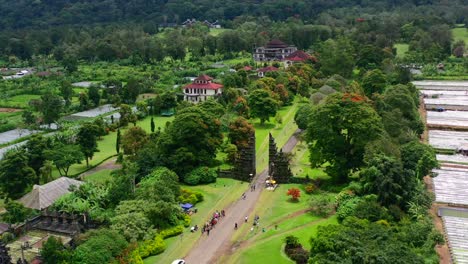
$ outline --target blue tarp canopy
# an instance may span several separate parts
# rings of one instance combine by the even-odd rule
[[[189,203],[187,203],[179,205],[185,210],[187,210],[193,207],[193,205]]]

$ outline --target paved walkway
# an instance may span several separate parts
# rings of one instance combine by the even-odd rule
[[[231,238],[236,230],[233,229],[236,222],[239,226],[239,229],[244,222],[245,216],[248,216],[248,225],[252,226],[254,216],[251,214],[255,208],[260,197],[261,193],[264,189],[264,184],[268,176],[268,170],[264,170],[255,177],[256,191],[251,192],[249,186],[246,191],[247,198],[244,200],[240,199],[235,202],[225,209],[226,213],[225,217],[221,219],[214,229],[210,231],[210,235],[208,237],[205,233],[197,242],[187,256],[184,258],[188,264],[192,264],[219,263],[219,258],[230,251],[232,244]],[[283,147],[283,152],[291,152],[297,143],[296,133],[300,131],[298,129]]]

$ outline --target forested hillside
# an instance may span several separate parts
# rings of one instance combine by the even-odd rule
[[[281,1],[271,0],[264,1],[256,0],[200,0],[196,1],[178,0],[135,0],[131,1],[115,0],[92,1],[88,0],[21,0],[17,1],[9,0],[1,0],[0,5],[0,25],[4,28],[42,28],[55,25],[86,25],[98,23],[129,22],[152,23],[160,23],[169,22],[178,23],[188,18],[192,18],[224,21],[231,20],[239,16],[266,16],[273,20],[285,20],[290,17],[299,17],[309,21],[348,17],[360,14],[375,14],[382,11],[398,10],[400,14],[415,15],[419,13],[432,13],[433,16],[437,16],[449,23],[464,23],[467,10],[459,7],[467,1],[461,0],[446,1],[440,0],[338,0],[279,0]]]

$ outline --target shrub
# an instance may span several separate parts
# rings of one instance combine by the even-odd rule
[[[188,215],[184,214],[183,216],[184,224],[183,222],[184,227],[189,227],[191,223],[191,217]]]
[[[184,182],[187,184],[192,185],[196,185],[200,183],[203,184],[216,182],[217,174],[216,170],[206,167],[198,167],[191,172],[185,177]]]
[[[354,213],[356,209],[358,204],[361,200],[359,197],[353,197],[350,199],[348,199],[341,203],[340,202],[340,206],[337,207],[337,217],[339,221],[341,221],[345,219],[346,217],[354,215]]]
[[[315,190],[316,192],[317,188],[315,184],[311,183],[310,183],[305,186],[305,190],[307,194],[312,194]]]
[[[308,260],[309,256],[309,252],[303,248],[301,244],[299,242],[297,237],[290,235],[285,238],[285,243],[286,243],[285,247],[285,251],[286,255],[297,263],[300,264],[306,264]]]
[[[167,229],[163,230],[159,232],[159,235],[164,239],[171,237],[176,236],[182,233],[183,231],[183,226],[181,225],[180,225]]]
[[[152,255],[156,255],[161,253],[166,249],[166,245],[161,235],[157,235],[154,239],[144,241],[138,248],[139,254],[141,258],[145,258]]]
[[[181,203],[190,203],[194,205],[199,202],[203,201],[204,199],[203,195],[202,193],[186,189],[182,189],[181,191],[181,195],[178,197],[178,201]]]
[[[287,196],[291,196],[291,200],[296,201],[298,201],[300,196],[300,190],[297,188],[290,188],[287,192]]]
[[[5,243],[5,244],[13,241],[15,238],[14,234],[13,234],[10,232],[4,232],[1,237],[1,241]]]
[[[334,208],[334,204],[331,202],[329,197],[325,195],[316,195],[318,196],[313,196],[310,201],[311,212],[321,217],[326,217],[330,215],[333,212]]]

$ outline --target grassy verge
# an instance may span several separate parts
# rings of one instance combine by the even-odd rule
[[[468,29],[462,27],[460,28],[456,28],[452,29],[452,33],[454,40],[454,42],[461,40],[462,40],[466,43],[468,43]]]
[[[113,170],[108,169],[104,169],[92,174],[86,176],[84,179],[85,182],[90,182],[100,184],[102,184],[112,179],[111,173]]]
[[[245,190],[244,183],[235,180],[219,178],[215,184],[203,185],[193,187],[189,186],[183,186],[182,188],[190,189],[202,192],[204,195],[204,202],[197,204],[198,212],[192,216],[192,225],[198,224],[200,227],[215,210],[220,210],[226,207],[240,197]],[[144,264],[170,263],[174,260],[182,257],[186,255],[200,236],[200,232],[191,233],[187,227],[182,238],[179,236],[171,238],[165,240],[167,247],[165,251],[162,254],[144,259]]]
[[[409,44],[402,43],[398,43],[393,46],[396,48],[397,54],[396,56],[399,58],[403,58],[405,57],[405,53],[409,50]]]
[[[111,156],[116,154],[115,145],[117,134],[116,132],[110,132],[109,134],[103,137],[98,142],[98,147],[99,151],[95,153],[94,157],[90,161],[89,165],[92,166],[97,164],[110,157]],[[167,122],[172,121],[174,117],[168,117],[154,116],[155,128],[161,127],[162,131],[165,127]],[[87,170],[86,164],[84,161],[80,164],[75,164],[71,166],[68,175],[74,175],[78,174]],[[151,117],[150,116],[138,121],[136,125],[143,128],[146,132],[150,133],[151,125]],[[56,169],[52,172],[54,177],[58,177],[59,173]],[[131,123],[128,127],[121,130],[123,135],[127,129],[133,126]]]
[[[311,164],[309,160],[310,153],[305,142],[299,142],[296,146],[293,151],[293,158],[291,162],[291,170],[294,176],[303,178],[307,176],[313,179],[317,179],[318,178],[323,179],[327,179],[328,175],[320,168],[311,168]]]
[[[296,100],[293,105],[281,108],[278,112],[282,119],[282,123],[278,124],[272,117],[269,122],[262,125],[258,119],[250,120],[254,125],[256,133],[256,144],[257,166],[257,172],[260,172],[267,167],[268,157],[269,138],[268,136],[270,132],[275,139],[278,147],[282,147],[286,143],[293,133],[297,130],[297,126],[294,121],[294,116],[299,106],[299,104]]]

